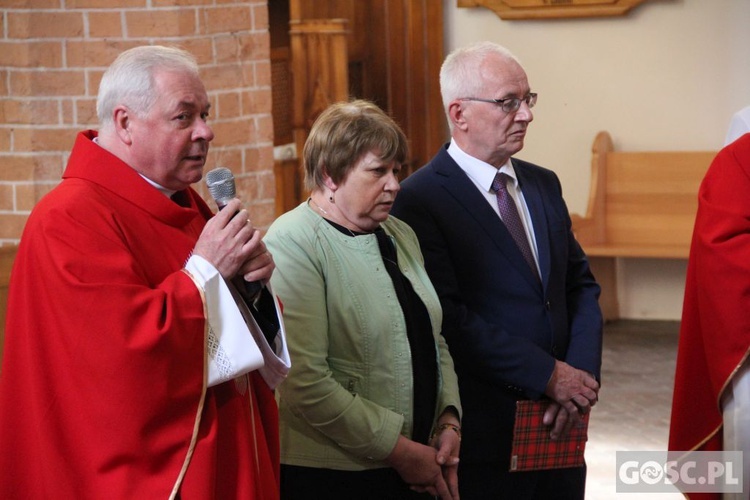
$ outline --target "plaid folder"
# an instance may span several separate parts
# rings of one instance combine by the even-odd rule
[[[578,467],[584,465],[584,454],[588,428],[589,414],[583,415],[582,420],[579,424],[573,426],[567,435],[554,441],[549,438],[551,427],[543,424],[543,415],[550,402],[546,401],[517,401],[516,418],[514,430],[510,472],[572,467]]]

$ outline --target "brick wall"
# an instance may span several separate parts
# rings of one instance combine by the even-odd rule
[[[79,130],[96,127],[95,101],[101,74],[121,51],[134,46],[148,44],[177,45],[196,55],[212,105],[210,123],[216,135],[211,147],[206,171],[220,165],[232,169],[237,180],[238,196],[248,204],[255,224],[266,228],[274,218],[273,132],[271,113],[271,76],[267,5],[265,1],[218,0],[3,0],[0,4],[0,246],[18,242],[28,215],[36,202],[59,182],[76,134]],[[203,183],[196,186],[206,199],[211,200]]]

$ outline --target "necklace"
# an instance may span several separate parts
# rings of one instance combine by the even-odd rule
[[[321,207],[310,197],[309,199],[308,197],[308,202],[315,206],[315,208],[319,210],[320,212],[326,216],[330,217],[329,213],[324,209]]]
[[[334,221],[328,212],[317,204],[311,197],[308,199],[308,203],[312,204],[318,210],[323,214],[325,220],[336,227],[343,232],[345,230],[350,236],[355,237],[360,234],[366,234],[364,233],[356,233],[349,228],[345,226]]]

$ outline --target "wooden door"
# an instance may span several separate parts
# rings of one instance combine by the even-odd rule
[[[391,114],[404,130],[410,142],[410,157],[404,177],[428,161],[449,137],[439,91],[439,69],[443,59],[443,41],[442,2],[438,0],[289,0],[289,4],[272,0],[269,4],[272,47],[272,65],[278,68],[281,54],[286,58],[288,80],[294,80],[294,68],[304,68],[303,82],[278,83],[274,68],[274,122],[287,125],[287,130],[276,130],[275,144],[294,142],[299,153],[310,125],[322,108],[334,101],[354,97],[371,100]],[[277,212],[284,213],[308,196],[301,187],[298,166],[286,160],[284,167],[277,169],[277,198]],[[325,51],[308,50],[300,32],[316,25],[330,37],[325,43],[329,44]],[[277,87],[281,92],[293,89],[291,98],[278,99]],[[323,78],[309,78],[311,73],[327,76]],[[346,64],[339,57],[343,49]],[[340,83],[341,77],[345,80],[343,92]],[[290,101],[291,109],[281,107]],[[335,33],[336,25],[341,32]]]

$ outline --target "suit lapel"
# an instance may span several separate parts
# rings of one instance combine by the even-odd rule
[[[478,191],[476,186],[466,174],[455,162],[443,148],[439,156],[440,161],[435,163],[435,172],[438,178],[438,182],[457,204],[482,227],[489,239],[518,269],[523,269],[522,273],[529,283],[535,287],[539,287],[538,280],[524,258],[520,250],[505,226],[483,197]],[[536,220],[533,221],[536,227]]]
[[[537,254],[542,282],[545,286],[548,278],[551,264],[550,259],[550,250],[549,230],[544,208],[542,190],[537,181],[535,176],[529,175],[529,171],[518,165],[517,160],[511,159],[532,220],[537,249]]]

